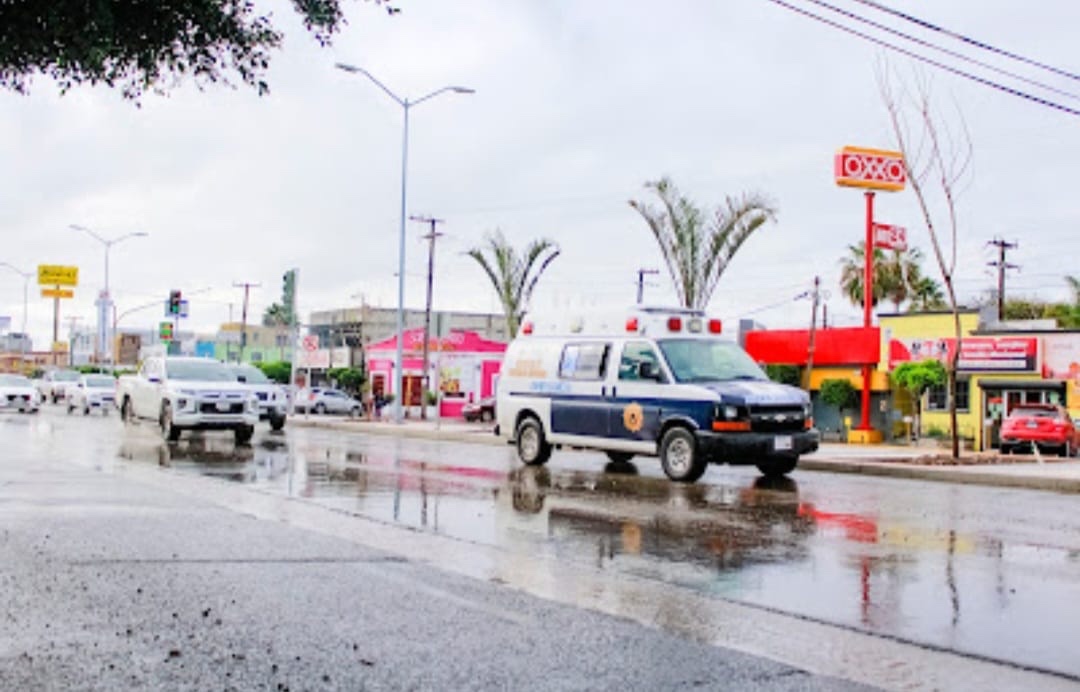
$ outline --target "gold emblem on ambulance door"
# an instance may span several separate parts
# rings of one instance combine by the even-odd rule
[[[642,429],[644,421],[644,416],[642,407],[637,403],[631,403],[624,408],[623,415],[623,422],[627,430],[636,433]]]

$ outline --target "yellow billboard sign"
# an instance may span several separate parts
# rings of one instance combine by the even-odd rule
[[[71,299],[74,295],[74,291],[70,289],[65,289],[55,288],[53,289],[41,289],[41,296],[44,298]]]
[[[78,286],[78,267],[73,266],[53,265],[38,265],[38,285],[67,286]]]

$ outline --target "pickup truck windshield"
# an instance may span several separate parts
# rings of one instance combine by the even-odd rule
[[[4,386],[21,387],[29,387],[33,386],[33,382],[24,376],[8,374],[0,374],[0,385]]]
[[[55,381],[66,382],[71,382],[76,381],[80,378],[80,373],[75,371],[58,371],[53,374],[53,378]]]
[[[225,365],[213,360],[199,361],[180,361],[166,362],[167,377],[172,380],[210,381],[217,382],[223,382],[236,381],[235,377]]]
[[[94,388],[111,388],[115,387],[116,381],[113,377],[105,376],[97,376],[93,377],[86,377],[86,383],[87,387]]]
[[[736,380],[767,380],[768,378],[758,365],[740,347],[734,343],[710,339],[665,339],[657,342],[677,382],[684,383],[699,383]]]

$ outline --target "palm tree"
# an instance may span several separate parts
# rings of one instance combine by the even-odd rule
[[[474,259],[486,273],[497,293],[507,321],[508,330],[511,337],[517,334],[518,326],[540,277],[549,265],[560,253],[558,245],[547,239],[537,239],[528,244],[520,257],[499,228],[485,236],[486,246],[470,249],[466,254]]]
[[[864,300],[864,283],[865,241],[848,246],[849,255],[841,259],[841,274],[840,283],[842,291],[852,304],[862,307]],[[886,262],[885,253],[876,247],[873,251],[873,284],[872,305],[876,306],[882,300],[891,294],[895,295],[897,279],[895,269]]]
[[[915,312],[937,310],[943,310],[948,307],[941,286],[932,278],[923,276],[918,278],[911,286],[911,302],[909,308],[909,312]]]
[[[1073,294],[1073,299],[1074,303],[1080,306],[1080,277],[1068,275],[1065,278],[1066,282],[1069,286]]]
[[[710,213],[680,194],[668,177],[646,183],[645,188],[655,192],[662,205],[658,208],[641,201],[632,200],[628,203],[643,216],[658,243],[682,306],[698,310],[705,307],[733,256],[754,231],[776,215],[775,208],[760,195],[748,194],[739,199],[727,197],[725,206]]]
[[[288,311],[285,306],[279,303],[274,303],[267,307],[263,315],[262,321],[264,326],[270,327],[288,325],[290,320],[289,319]]]
[[[874,305],[886,299],[893,303],[897,312],[905,301],[912,301],[908,309],[915,310],[939,309],[944,306],[942,288],[931,278],[923,275],[921,264],[923,256],[918,247],[902,251],[896,249],[887,254],[880,249],[874,248]],[[849,246],[850,255],[841,260],[841,288],[852,303],[860,307],[863,302],[864,250],[865,242]]]

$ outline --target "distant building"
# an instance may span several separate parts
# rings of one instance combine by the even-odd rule
[[[5,353],[28,353],[33,351],[32,340],[28,334],[14,332],[0,335],[0,352]]]
[[[352,308],[342,308],[312,312],[309,321],[308,332],[319,336],[320,344],[337,347],[361,348],[393,337],[397,331],[397,308],[384,308],[365,305]],[[431,316],[431,331],[432,335],[447,334],[452,330],[475,332],[484,339],[507,342],[509,337],[505,316],[498,314],[432,310]],[[425,310],[407,309],[403,311],[404,330],[423,328],[425,317]]]

